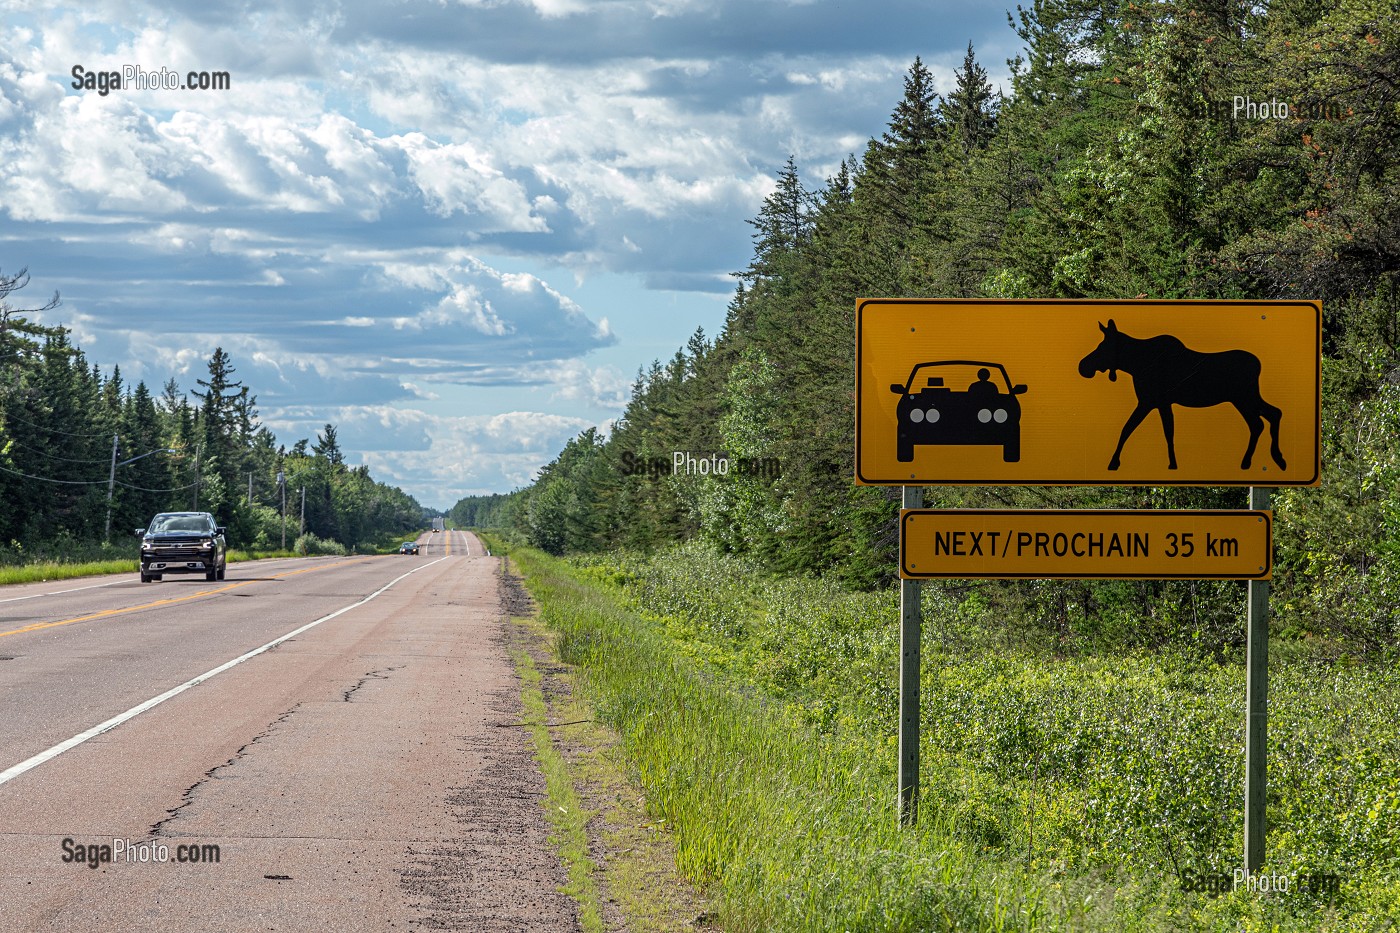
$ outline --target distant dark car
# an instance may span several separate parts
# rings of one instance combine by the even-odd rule
[[[415,556],[419,554],[419,544],[415,542],[404,542],[401,546],[399,552],[401,554],[410,554]]]
[[[952,360],[922,363],[914,367],[906,384],[891,384],[891,391],[902,396],[897,407],[897,458],[900,463],[914,460],[915,447],[923,445],[981,445],[1002,446],[1003,462],[1018,462],[1020,458],[1020,428],[1021,408],[1017,397],[1027,391],[1027,385],[1013,385],[1002,364],[974,361]]]
[[[141,537],[140,560],[140,578],[143,583],[161,580],[164,574],[203,573],[207,581],[224,580],[226,570],[226,555],[225,528],[217,525],[213,516],[206,512],[171,512],[157,514],[146,528],[137,530],[136,534]]]

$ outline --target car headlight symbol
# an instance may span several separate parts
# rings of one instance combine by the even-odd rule
[[[978,420],[982,423],[989,423],[993,418],[991,410],[985,408],[978,411]]]
[[[998,424],[1005,423],[1008,417],[1008,412],[1004,409],[997,409],[993,414],[993,418]]]
[[[909,420],[915,423],[921,423],[924,419],[924,414],[922,410],[916,408],[909,411]]]

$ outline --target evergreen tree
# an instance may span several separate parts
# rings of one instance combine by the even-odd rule
[[[170,454],[159,453],[137,459],[118,470],[113,521],[113,539],[118,540],[120,536],[137,527],[145,527],[152,516],[163,509],[171,495]],[[126,457],[134,457],[163,448],[165,444],[156,406],[144,382],[140,382],[125,399],[120,426]]]
[[[338,431],[333,424],[327,423],[324,427],[324,432],[317,435],[316,441],[312,446],[313,455],[323,459],[333,467],[342,466],[344,458],[338,442]]]
[[[879,140],[871,140],[864,161],[864,183],[856,194],[857,200],[866,203],[868,214],[887,230],[897,248],[908,244],[919,236],[930,234],[931,211],[937,168],[931,157],[946,136],[946,129],[939,112],[939,99],[934,88],[932,74],[917,56],[904,79],[904,94],[892,113],[888,126]]]
[[[940,105],[940,115],[956,145],[964,156],[985,147],[995,133],[996,119],[993,94],[985,68],[976,62],[972,43],[969,42],[963,64],[956,76],[956,87]]]
[[[794,159],[791,155],[778,174],[776,190],[765,198],[757,218],[748,222],[753,227],[754,257],[745,275],[748,280],[779,279],[789,272],[810,240],[812,229],[813,199],[811,193],[802,185]]]

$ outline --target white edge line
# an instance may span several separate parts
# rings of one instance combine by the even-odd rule
[[[105,587],[117,584],[117,583],[126,582],[125,578],[120,580],[115,580],[100,584],[85,586],[50,592],[31,594],[30,595],[0,599],[0,603],[3,603],[64,594],[88,589]]]
[[[95,737],[107,732],[175,696],[316,626],[371,601],[408,576],[446,559],[445,557],[415,568],[399,576],[364,598],[298,628],[142,703],[13,766],[0,773],[0,786],[30,770]]]

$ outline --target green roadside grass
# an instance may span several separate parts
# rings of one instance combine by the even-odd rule
[[[1400,746],[1400,675],[1364,664],[1324,667],[1283,643],[1277,644],[1271,681],[1269,870],[1299,881],[1326,874],[1341,887],[1336,894],[1190,890],[1202,877],[1228,875],[1238,857],[1242,780],[1242,672],[1235,666],[1170,654],[1093,652],[1063,657],[1014,644],[969,594],[925,590],[922,822],[901,830],[893,815],[898,649],[892,593],[848,593],[822,581],[762,578],[739,562],[689,549],[649,558],[620,555],[566,561],[512,547],[561,660],[576,667],[579,692],[619,739],[622,769],[675,841],[677,867],[708,894],[724,930],[883,930],[1346,931],[1395,930],[1400,915]]]
[[[712,895],[718,926],[729,931],[881,931],[1073,929],[1101,907],[1098,896],[1071,898],[1052,880],[1019,871],[1000,871],[960,843],[936,815],[912,829],[901,829],[894,816],[891,773],[863,747],[849,747],[796,722],[772,704],[710,676],[654,626],[595,587],[575,579],[563,562],[531,550],[511,549],[546,625],[554,634],[560,658],[577,669],[579,686],[600,719],[619,734],[626,774],[644,795],[650,815],[670,828],[680,873]],[[499,554],[501,541],[489,544]]]
[[[535,756],[545,777],[548,800],[544,811],[552,829],[552,837],[564,864],[568,880],[564,889],[578,904],[578,920],[584,933],[605,933],[598,888],[595,878],[597,867],[589,855],[587,824],[592,814],[585,810],[575,790],[567,763],[550,735],[550,712],[542,690],[542,677],[529,652],[520,647],[510,651],[521,680],[525,725],[530,733]]]
[[[524,715],[519,727],[529,729],[536,759],[546,780],[545,815],[551,827],[551,839],[569,878],[563,890],[576,901],[581,929],[587,933],[626,929],[627,933],[688,933],[710,921],[703,899],[675,871],[675,852],[664,821],[647,815],[645,800],[626,778],[617,735],[597,720],[595,711],[576,687],[577,671],[557,658],[556,636],[533,615],[512,617],[507,624],[508,647],[520,681]],[[519,587],[519,580],[503,561],[501,581],[506,588]]]
[[[1153,650],[1086,644],[1071,650],[1033,642],[1034,626],[987,597],[985,587],[926,584],[923,589],[922,752],[923,807],[945,819],[959,841],[987,862],[1044,874],[1068,888],[1113,892],[1112,926],[1147,930],[1386,930],[1400,925],[1400,707],[1400,673],[1393,664],[1338,658],[1282,636],[1271,642],[1267,875],[1287,881],[1288,890],[1231,889],[1242,848],[1244,673],[1242,661],[1176,648]],[[664,630],[671,644],[734,688],[754,692],[842,746],[867,748],[872,759],[894,763],[898,655],[896,592],[851,593],[823,579],[765,577],[738,560],[690,546],[648,558],[620,555],[570,561],[576,571]]]
[[[74,563],[52,562],[47,561],[17,566],[0,567],[0,586],[25,583],[72,579],[80,577],[110,574],[133,573],[138,572],[138,561],[133,559]]]
[[[299,556],[293,550],[251,551],[236,549],[231,549],[226,553],[229,563],[236,563],[278,558],[290,558]]]

